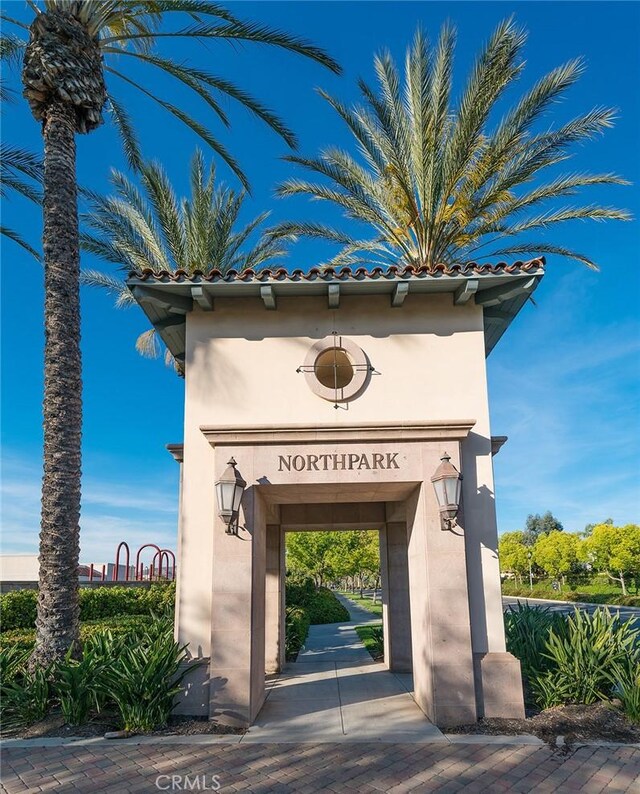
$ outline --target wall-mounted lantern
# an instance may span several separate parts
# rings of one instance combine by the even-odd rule
[[[439,507],[441,519],[441,529],[450,530],[454,524],[459,509],[461,493],[461,486],[462,476],[455,466],[450,463],[451,457],[445,451],[440,464],[431,478],[434,488]]]
[[[215,485],[219,517],[227,524],[227,534],[238,535],[238,520],[239,510],[246,483],[236,468],[237,463],[233,457],[228,462],[228,467]]]

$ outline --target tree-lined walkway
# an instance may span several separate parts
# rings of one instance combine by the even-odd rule
[[[245,743],[304,741],[309,742],[346,741],[419,742],[446,741],[444,735],[426,717],[412,698],[412,675],[391,673],[383,664],[374,662],[355,630],[355,626],[380,621],[377,617],[340,595],[336,595],[350,613],[350,620],[345,622],[311,626],[306,642],[295,663],[287,664],[281,675],[269,682],[266,701],[255,723],[240,742]]]

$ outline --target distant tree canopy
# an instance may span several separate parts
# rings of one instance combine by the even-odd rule
[[[287,549],[286,562],[288,570],[312,576],[317,586],[322,586],[332,581],[350,579],[362,589],[366,580],[373,579],[375,585],[380,575],[380,562],[378,533],[373,531],[340,531],[336,532],[316,531],[287,533]]]
[[[524,533],[524,541],[526,546],[533,546],[540,536],[554,532],[559,532],[563,531],[563,525],[558,519],[554,517],[550,511],[548,511],[542,515],[538,514],[529,514],[527,518]]]
[[[605,524],[606,525],[613,525],[613,518],[608,518],[603,521],[596,523],[591,523],[587,524],[581,534],[585,537],[589,537],[592,533],[594,528],[599,525]]]
[[[516,578],[521,581],[523,575],[529,571],[530,557],[530,550],[526,545],[524,541],[526,534],[522,531],[515,531],[502,534],[499,540],[499,555],[501,567],[503,571],[507,571],[514,574]]]
[[[537,565],[554,578],[564,578],[575,567],[578,560],[577,551],[580,540],[576,534],[556,530],[539,536],[533,548],[533,558]]]
[[[561,529],[540,532],[532,545],[531,536],[526,530],[504,533],[499,540],[499,553],[501,572],[513,574],[520,582],[523,575],[528,572],[530,563],[534,564],[536,572],[564,581],[568,574],[592,571],[606,576],[620,585],[623,595],[627,595],[627,583],[630,578],[635,581],[636,591],[640,593],[640,526],[633,524],[615,527],[609,518],[603,523],[591,525],[590,534],[565,532]],[[555,520],[548,512],[541,518]],[[527,522],[531,529],[539,529],[539,525],[534,527]],[[535,520],[541,516],[529,516]],[[546,527],[552,523],[547,519]]]
[[[616,527],[608,523],[595,525],[589,536],[581,543],[580,556],[583,561],[589,564],[597,571],[604,573],[610,578],[620,583],[623,595],[627,595],[626,582],[628,578],[640,579],[640,525],[630,524],[620,527]]]

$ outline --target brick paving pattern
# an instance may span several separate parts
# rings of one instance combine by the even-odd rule
[[[182,791],[215,791],[215,775],[221,792],[247,791],[256,794],[315,794],[321,792],[340,794],[404,794],[410,792],[515,792],[543,794],[579,792],[586,794],[640,792],[640,749],[631,747],[584,747],[555,752],[545,746],[527,746],[440,744],[340,744],[138,745],[95,745],[28,748],[7,748],[2,751],[2,791],[11,794],[48,791],[126,794],[135,792]],[[180,776],[172,786],[171,775]]]

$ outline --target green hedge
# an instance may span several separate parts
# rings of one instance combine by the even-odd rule
[[[157,621],[152,615],[123,615],[109,618],[83,622],[80,627],[80,638],[83,642],[89,637],[109,629],[113,635],[139,634],[151,628]],[[11,647],[16,647],[31,650],[35,641],[35,629],[16,629],[0,633],[0,650],[5,650]]]
[[[303,579],[293,578],[288,578],[286,584],[286,602],[288,606],[298,606],[303,608],[307,611],[311,625],[348,621],[350,617],[347,609],[341,604],[330,590],[324,587],[316,587],[312,579],[308,578]]]
[[[153,584],[150,588],[118,586],[114,587],[81,588],[79,592],[80,621],[87,621],[129,615],[142,615],[163,614],[173,611],[175,603],[175,582],[167,584]],[[5,632],[20,629],[31,629],[35,626],[38,591],[34,590],[18,590],[0,595],[0,631]]]
[[[304,608],[296,606],[289,606],[286,610],[285,635],[285,653],[287,661],[294,661],[303,644],[307,635],[310,623],[308,613]]]

